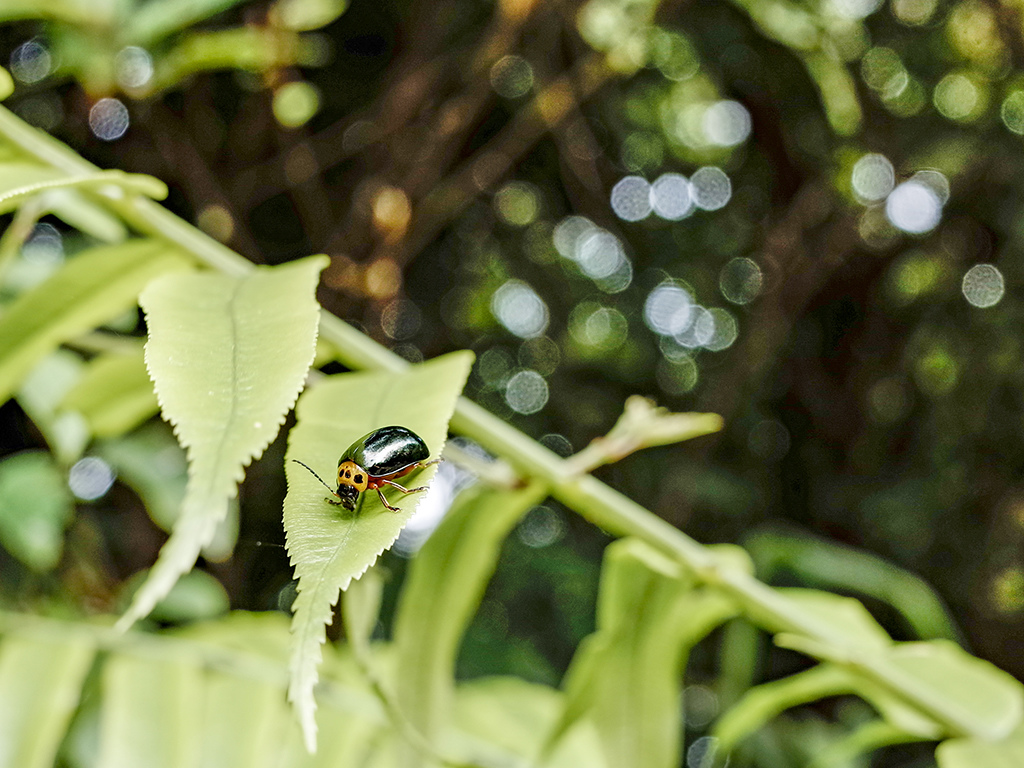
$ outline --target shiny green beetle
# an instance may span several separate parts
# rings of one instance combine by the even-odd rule
[[[428,487],[406,488],[393,481],[420,468],[438,463],[440,458],[427,461],[430,452],[423,440],[409,429],[399,426],[388,426],[372,431],[353,443],[342,455],[338,462],[337,491],[333,490],[309,467],[302,462],[292,459],[311,472],[337,499],[326,499],[329,503],[353,510],[360,494],[368,490],[376,490],[384,506],[391,511],[400,511],[397,507],[390,505],[384,497],[382,488],[386,485],[396,488],[405,494],[425,491]]]

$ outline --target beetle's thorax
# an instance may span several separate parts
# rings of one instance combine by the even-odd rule
[[[350,460],[346,460],[339,464],[337,481],[339,487],[346,486],[350,487],[361,493],[367,489],[368,481],[368,475],[364,469],[355,462]]]

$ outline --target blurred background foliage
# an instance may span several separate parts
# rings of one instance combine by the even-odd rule
[[[1021,314],[1024,152],[1024,19],[1019,2],[982,0],[590,0],[579,2],[432,0],[148,0],[0,0],[0,45],[17,86],[7,105],[102,167],[153,174],[171,185],[170,207],[257,263],[278,263],[316,251],[331,255],[320,301],[412,361],[467,347],[479,356],[466,394],[566,456],[611,427],[628,394],[646,394],[674,410],[717,411],[728,425],[720,435],[635,455],[597,474],[700,540],[748,543],[772,583],[821,586],[873,599],[895,637],[960,635],[971,650],[1024,677],[1024,428]],[[119,425],[156,413],[153,400],[131,400],[123,413],[90,413],[88,403],[62,403],[61,377],[113,344],[94,337],[56,359],[0,415],[0,476],[1,602],[10,606],[72,612],[116,609],[125,581],[152,562],[182,492],[184,467],[168,429],[154,421],[123,437]],[[529,514],[510,543],[463,653],[463,673],[509,672],[556,683],[577,643],[591,628],[602,535],[550,503]],[[290,605],[290,572],[280,544],[281,441],[252,469],[241,491],[240,531],[227,530],[180,602],[161,618],[171,622],[233,607],[263,609]],[[88,239],[49,215],[41,219],[5,275],[3,301],[41,280]],[[99,443],[76,446],[62,409],[87,413]],[[118,330],[117,351],[138,355],[141,330],[133,313]],[[42,511],[30,537],[14,522],[26,494]],[[385,559],[397,579],[415,541]],[[949,625],[940,602],[911,573],[934,585],[959,626]],[[80,514],[66,516],[68,471]],[[711,688],[690,700],[715,708]],[[876,555],[858,561],[844,544]]]

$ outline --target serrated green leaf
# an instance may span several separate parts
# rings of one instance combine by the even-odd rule
[[[1024,727],[1019,727],[999,742],[973,738],[953,739],[947,740],[938,746],[935,755],[939,768],[1019,768],[1024,765]]]
[[[0,319],[0,402],[5,401],[35,364],[62,343],[115,318],[136,303],[139,292],[152,278],[170,271],[184,269],[190,260],[165,243],[155,240],[137,239],[118,245],[97,247],[80,253],[68,260],[60,270],[34,289],[18,297]]]
[[[108,660],[103,671],[103,697],[98,764],[104,768],[179,768],[198,764],[201,753],[201,737],[203,721],[202,694],[202,680],[200,668],[187,657],[164,659],[121,653]]]
[[[95,653],[94,645],[85,637],[70,634],[60,639],[10,634],[0,644],[0,765],[4,768],[48,768],[54,764],[56,755],[78,702],[84,679],[91,666]]]
[[[558,728],[552,733],[552,744],[583,716],[596,724],[609,764],[673,768],[680,763],[681,672],[690,648],[711,630],[736,613],[733,604],[711,588],[696,589],[678,564],[637,539],[625,539],[612,543],[606,551],[598,602],[598,630],[579,647],[565,679],[566,707]]]
[[[49,453],[37,451],[15,454],[0,462],[0,541],[5,549],[34,571],[47,572],[56,566],[62,553],[64,529],[72,518],[74,507],[65,477],[55,465]]]
[[[288,491],[283,508],[288,551],[298,579],[298,594],[293,607],[293,644],[289,700],[294,704],[310,750],[315,751],[316,730],[313,691],[321,658],[321,646],[340,591],[372,565],[381,552],[392,545],[421,497],[414,495],[390,499],[402,511],[396,514],[383,508],[375,493],[364,493],[354,512],[324,502],[326,489],[290,458],[300,460],[327,478],[333,479],[338,458],[351,443],[376,428],[394,424],[407,427],[422,437],[436,457],[446,438],[448,422],[468,374],[473,356],[468,352],[451,354],[400,373],[367,373],[335,375],[304,392],[296,408],[297,424],[289,436],[286,469]],[[414,485],[428,482],[436,467],[429,467],[409,480]]]
[[[240,278],[206,272],[169,275],[150,284],[140,298],[150,328],[145,361],[154,381],[164,417],[171,422],[189,460],[189,480],[181,514],[150,575],[119,622],[122,629],[147,614],[170,589],[179,576],[192,567],[201,549],[211,542],[249,462],[262,453],[277,432],[303,384],[314,355],[319,311],[314,295],[318,274],[326,265],[326,257],[313,257],[278,267],[261,267]]]
[[[135,351],[124,353],[119,352],[102,355],[89,362],[80,381],[69,391],[60,404],[59,409],[78,412],[84,417],[94,437],[117,437],[135,428],[158,412],[159,408],[152,382],[146,369],[143,349],[141,345]]]
[[[544,498],[547,492],[543,485],[536,483],[521,490],[513,491],[476,486],[461,493],[452,508],[410,564],[396,611],[394,637],[397,656],[396,679],[402,681],[396,692],[402,711],[424,736],[432,740],[449,715],[454,688],[454,669],[460,642],[495,569],[502,542],[521,517]]]

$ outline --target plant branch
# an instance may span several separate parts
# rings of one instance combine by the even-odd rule
[[[844,648],[844,639],[827,623],[805,613],[783,595],[745,572],[723,565],[715,553],[627,497],[588,474],[580,476],[567,461],[470,400],[461,397],[451,424],[455,431],[463,433],[506,460],[521,473],[546,483],[553,497],[604,530],[618,536],[636,536],[685,565],[696,578],[734,598],[752,620],[773,633],[785,632],[798,635],[823,648]],[[163,238],[190,253],[203,265],[232,275],[245,274],[255,266],[151,200],[128,194],[118,199],[108,199],[108,205],[144,234]],[[950,735],[974,736],[971,723],[960,717],[958,711],[878,652],[844,657],[844,664],[858,671],[945,727]],[[338,359],[350,368],[400,372],[410,365],[403,359],[328,312],[321,313],[320,337],[335,347]],[[49,164],[75,176],[97,173],[97,168],[62,144],[31,127],[0,106],[0,134],[40,162]],[[559,114],[567,105],[559,103]]]

